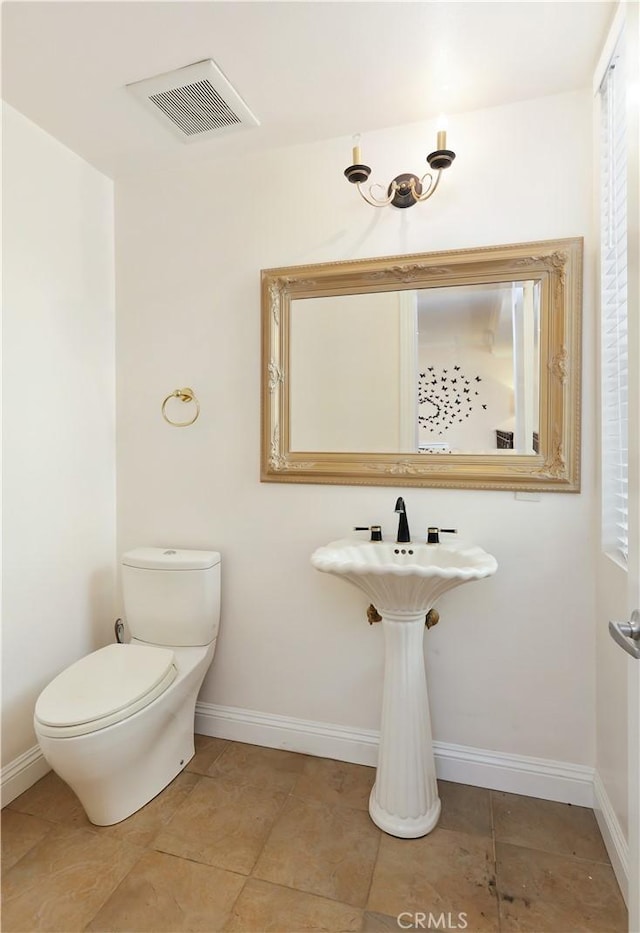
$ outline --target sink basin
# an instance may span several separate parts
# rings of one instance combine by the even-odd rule
[[[311,563],[316,569],[339,576],[363,590],[381,615],[385,646],[385,666],[382,705],[382,715],[376,779],[369,801],[369,813],[375,824],[390,835],[411,838],[427,835],[437,824],[440,812],[423,650],[425,614],[442,594],[456,586],[490,576],[497,571],[497,560],[479,547],[445,543],[436,544],[416,543],[400,544],[343,539],[319,548],[312,554]]]
[[[494,574],[497,569],[496,559],[479,547],[445,543],[436,544],[416,543],[399,544],[384,542],[364,542],[353,539],[342,539],[319,548],[312,554],[311,563],[316,569],[343,577],[363,590],[382,615],[384,609],[395,614],[402,613],[413,614],[426,612],[443,593],[456,586]]]

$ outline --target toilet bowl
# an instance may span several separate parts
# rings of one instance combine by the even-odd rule
[[[197,695],[215,652],[219,619],[219,553],[141,548],[123,555],[123,591],[128,624],[132,633],[158,636],[155,643],[134,636],[129,644],[112,644],[81,659],[57,676],[42,692],[35,706],[34,727],[43,754],[54,771],[75,791],[90,821],[100,826],[120,822],[150,801],[185,767],[194,754],[194,718]]]

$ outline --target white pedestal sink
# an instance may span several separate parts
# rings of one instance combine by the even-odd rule
[[[408,838],[426,835],[436,826],[441,811],[437,788],[423,650],[425,615],[443,593],[456,586],[494,574],[498,568],[495,558],[478,547],[443,544],[365,542],[346,538],[318,548],[311,557],[312,565],[318,570],[338,575],[362,589],[381,615],[385,641],[385,665],[381,730],[376,780],[370,796],[369,812],[374,823],[391,835]]]

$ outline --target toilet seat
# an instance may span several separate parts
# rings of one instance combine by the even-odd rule
[[[132,644],[112,644],[80,659],[56,677],[41,693],[35,706],[35,720],[39,734],[55,737],[78,736],[97,731],[127,718],[146,706],[165,691],[178,674],[173,650],[165,648]]]

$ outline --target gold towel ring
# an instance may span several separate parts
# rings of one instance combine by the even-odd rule
[[[194,423],[198,417],[200,412],[200,405],[192,389],[188,387],[174,390],[167,396],[162,404],[162,414],[165,420],[172,426],[188,426]],[[171,398],[177,398],[183,402],[193,402],[196,407],[195,413],[191,419],[179,422],[171,420],[166,413],[166,406]]]

